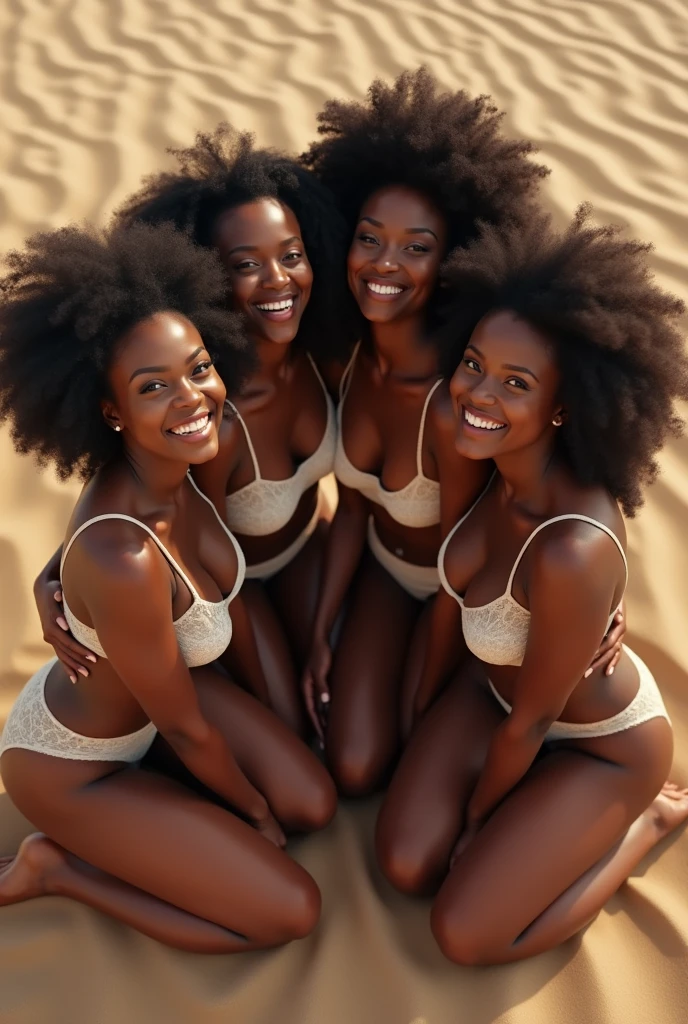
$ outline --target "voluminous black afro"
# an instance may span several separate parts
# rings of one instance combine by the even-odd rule
[[[168,221],[188,232],[199,245],[213,247],[218,216],[228,209],[264,198],[275,198],[291,209],[299,222],[306,252],[315,274],[310,301],[301,321],[297,342],[322,361],[345,358],[355,340],[357,319],[346,281],[346,255],[350,236],[332,196],[313,174],[287,155],[276,150],[255,148],[253,134],[239,132],[227,123],[221,123],[212,134],[198,133],[193,147],[169,151],[179,162],[179,171],[161,173],[147,178],[141,190],[130,198],[116,214],[118,222],[124,224],[140,221],[153,224]]]
[[[486,96],[472,98],[462,91],[453,93],[441,91],[435,78],[425,68],[402,73],[391,86],[377,80],[370,86],[366,102],[328,100],[318,118],[321,141],[314,142],[301,158],[331,190],[347,220],[351,235],[363,204],[379,188],[401,184],[427,195],[440,209],[448,222],[448,249],[465,244],[478,235],[478,221],[497,224],[523,218],[528,204],[548,170],[527,158],[535,149],[529,142],[508,140],[500,130],[502,115]]]
[[[34,453],[41,464],[52,462],[63,479],[77,472],[84,480],[122,451],[122,437],[105,424],[99,401],[108,394],[107,372],[119,339],[135,324],[159,312],[174,311],[184,316],[196,326],[210,354],[217,359],[228,388],[236,391],[254,364],[239,317],[227,308],[225,273],[216,255],[198,247],[169,224],[160,227],[138,226],[104,232],[72,226],[32,236],[24,250],[11,252],[7,258],[8,271],[0,281],[0,422],[11,420],[14,445],[20,453]]]
[[[444,266],[444,282],[453,296],[444,311],[446,319],[441,346],[447,371],[453,372],[476,324],[488,313],[507,309],[540,331],[553,343],[561,374],[560,400],[567,414],[557,433],[560,449],[582,484],[604,486],[631,516],[642,503],[642,488],[654,480],[659,469],[655,457],[670,435],[680,435],[684,426],[676,411],[675,401],[688,399],[688,359],[678,320],[684,311],[684,303],[656,286],[645,256],[653,246],[621,237],[619,227],[591,225],[589,205],[582,205],[565,233],[554,232],[549,215],[539,214],[526,228],[499,230],[491,226],[466,250],[456,250]]]

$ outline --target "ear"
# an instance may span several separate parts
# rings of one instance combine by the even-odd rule
[[[101,409],[105,422],[109,427],[119,433],[123,428],[120,416],[111,400],[101,400]]]

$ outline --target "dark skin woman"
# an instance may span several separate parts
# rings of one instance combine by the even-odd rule
[[[229,281],[232,308],[241,314],[258,356],[257,366],[237,395],[231,395],[231,415],[221,421],[218,457],[193,469],[195,479],[238,539],[246,556],[248,582],[242,593],[256,636],[273,710],[299,735],[308,728],[298,681],[310,639],[330,512],[318,483],[332,471],[336,428],[334,407],[316,365],[345,356],[353,331],[344,276],[346,231],[332,199],[313,175],[279,152],[255,149],[252,138],[221,124],[211,136],[199,135],[193,148],[176,152],[180,171],[153,176],[118,214],[119,224],[173,222],[201,245],[218,251]],[[87,675],[91,667],[85,650],[65,632],[66,621],[59,613],[58,553],[38,579],[35,590],[44,633],[71,674]]]
[[[677,399],[688,399],[688,362],[676,321],[684,307],[652,282],[644,256],[648,247],[621,239],[616,229],[592,228],[583,208],[566,234],[556,236],[543,216],[519,232],[487,229],[483,239],[450,260],[446,281],[457,297],[447,336],[469,341],[451,382],[457,450],[468,459],[494,463],[497,471],[481,497],[450,533],[440,553],[442,629],[453,623],[454,644],[473,655],[446,688],[438,675],[417,692],[416,713],[422,717],[402,757],[379,816],[376,841],[379,864],[391,883],[406,893],[436,893],[430,921],[439,946],[448,958],[459,964],[500,964],[532,956],[567,940],[588,924],[650,849],[688,817],[688,791],[665,782],[672,763],[672,730],[657,686],[646,666],[625,646],[613,676],[585,669],[624,593],[627,580],[623,512],[632,516],[642,501],[642,487],[656,476],[655,456],[669,435],[682,429],[673,411]]]
[[[436,564],[441,538],[480,491],[491,471],[488,465],[456,454],[450,396],[441,376],[440,352],[431,342],[439,267],[449,249],[467,244],[477,233],[479,220],[497,224],[521,221],[545,169],[529,161],[530,144],[506,140],[499,130],[500,114],[485,100],[440,92],[433,78],[424,70],[402,75],[392,87],[374,82],[366,103],[329,102],[319,118],[323,141],[314,143],[304,159],[333,192],[350,225],[352,236],[348,259],[348,283],[366,322],[362,340],[347,368],[340,385],[340,433],[335,464],[340,500],[330,531],[304,691],[311,716],[325,746],[328,764],[342,793],[363,795],[383,783],[410,723],[412,703],[424,663],[432,598],[439,585]],[[350,589],[336,652],[331,651],[330,634]]]
[[[284,831],[309,831],[327,825],[337,800],[332,781],[312,753],[274,713],[208,664],[219,658],[230,673],[246,676],[268,701],[248,614],[237,593],[244,575],[244,556],[210,503],[193,485],[187,470],[215,457],[226,392],[212,359],[222,364],[225,381],[236,387],[248,365],[239,319],[227,310],[224,272],[218,260],[168,225],[158,228],[139,225],[102,236],[73,228],[34,237],[24,252],[11,254],[0,305],[0,411],[12,424],[16,448],[54,464],[63,477],[78,471],[87,481],[67,529],[60,584],[71,629],[100,654],[89,679],[73,683],[57,658],[42,668],[25,687],[8,719],[0,747],[3,782],[14,803],[38,830],[0,870],[0,905],[54,893],[80,901],[168,945],[193,952],[226,953],[272,947],[308,934],[317,924],[321,896],[312,878],[284,852]],[[138,764],[153,743],[194,788]]]

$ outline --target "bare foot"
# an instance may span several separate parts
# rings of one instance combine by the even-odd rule
[[[650,818],[659,838],[664,837],[688,819],[688,789],[678,787],[675,783],[666,782],[659,794],[645,813]]]
[[[21,902],[45,894],[49,891],[49,880],[65,864],[65,852],[41,833],[35,833],[26,838],[22,843],[15,858],[0,858],[0,906]]]

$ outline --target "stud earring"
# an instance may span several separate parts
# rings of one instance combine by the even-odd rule
[[[114,429],[116,432],[120,432],[122,428],[118,425],[117,424],[114,428]]]
[[[553,419],[552,424],[556,427],[558,427],[562,425],[562,420],[561,416],[558,415]]]

